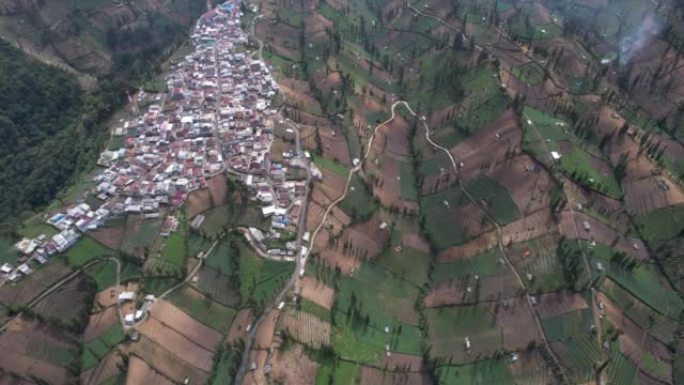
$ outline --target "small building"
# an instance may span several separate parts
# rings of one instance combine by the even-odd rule
[[[135,297],[135,293],[130,291],[123,291],[125,292],[121,292],[118,296],[118,301],[121,302],[132,301]]]
[[[591,226],[589,222],[587,221],[583,221],[583,227],[585,231],[589,232],[591,230]]]
[[[559,160],[561,158],[561,154],[555,151],[551,151],[550,153],[552,158],[555,160]]]
[[[135,322],[135,315],[132,313],[128,314],[127,313],[124,317],[124,322],[128,325],[133,325]]]
[[[4,263],[0,268],[0,272],[4,274],[8,274],[11,273],[12,270],[12,266],[8,263]]]

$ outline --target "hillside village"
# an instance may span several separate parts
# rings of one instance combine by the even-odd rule
[[[189,193],[206,187],[208,179],[226,171],[247,185],[251,195],[250,200],[261,204],[263,217],[272,217],[271,231],[266,234],[255,228],[250,228],[246,235],[253,245],[261,249],[262,255],[291,260],[297,249],[294,239],[303,205],[306,201],[307,181],[287,180],[287,167],[307,169],[309,160],[296,151],[283,154],[284,163],[272,162],[270,153],[274,135],[274,125],[283,123],[278,111],[269,107],[273,98],[279,93],[279,87],[271,75],[267,65],[244,52],[247,36],[238,23],[239,8],[233,2],[226,2],[203,16],[192,31],[191,39],[195,50],[174,66],[171,72],[165,76],[168,92],[157,95],[153,104],[135,119],[122,121],[120,126],[112,129],[112,136],[125,136],[125,148],[103,151],[97,164],[104,168],[93,178],[96,185],[92,193],[100,204],[96,207],[83,201],[74,203],[59,212],[51,213],[46,222],[60,231],[51,238],[43,234],[33,239],[24,238],[14,246],[23,256],[16,267],[6,262],[0,269],[4,280],[15,282],[32,273],[37,265],[46,263],[51,256],[67,251],[83,234],[102,227],[110,217],[132,214],[156,219],[168,212],[161,234],[168,237],[179,223],[173,213],[181,207]],[[268,248],[269,240],[288,239],[282,247]],[[196,228],[200,226],[205,217],[198,215],[190,225]],[[139,101],[144,93],[142,89],[135,98]]]

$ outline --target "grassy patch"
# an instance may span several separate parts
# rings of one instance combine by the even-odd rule
[[[116,322],[115,324],[96,338],[90,341],[88,341],[83,345],[82,366],[82,370],[84,371],[94,367],[118,344],[125,339],[125,334],[120,323]]]
[[[402,162],[400,164],[400,194],[403,199],[412,200],[418,200],[418,191],[415,184],[415,180],[413,167],[412,163]]]
[[[370,190],[366,183],[356,173],[352,175],[346,198],[340,202],[339,207],[349,215],[352,219],[354,221],[362,220],[370,217],[376,209],[377,205],[371,194]]]
[[[102,245],[91,238],[87,237],[82,237],[79,241],[66,252],[65,256],[68,264],[72,266],[81,266],[95,259],[106,256],[114,256],[116,253],[112,250]]]
[[[663,241],[684,235],[684,204],[678,206],[665,208],[653,211],[649,213],[641,215],[636,218],[637,225],[639,226],[641,234],[647,241],[652,242]]]
[[[513,378],[509,369],[506,358],[490,359],[479,361],[467,365],[457,366],[442,366],[437,368],[436,372],[440,385],[479,385],[483,384],[492,385],[501,385],[514,384]]]
[[[240,270],[240,289],[242,306],[263,305],[273,298],[292,273],[294,269],[294,264],[287,262],[280,262],[260,259],[251,249],[244,245],[241,245],[239,262]]]
[[[114,261],[108,260],[103,261],[103,262],[91,267],[86,270],[86,273],[93,278],[96,283],[98,292],[99,291],[106,289],[116,284],[116,265]],[[122,282],[141,277],[141,270],[139,266],[123,261],[121,269],[121,276],[120,278]]]
[[[423,213],[424,226],[430,240],[438,249],[445,249],[451,246],[465,242],[465,230],[457,217],[453,213],[453,208],[463,205],[470,202],[457,184],[452,184],[451,186],[437,193],[421,197],[421,210]]]
[[[544,78],[544,70],[538,63],[532,62],[528,63],[514,67],[511,72],[515,77],[524,82],[534,85],[538,84],[542,82]]]
[[[542,324],[547,338],[551,341],[563,340],[571,336],[590,333],[590,327],[593,321],[592,317],[591,310],[587,309],[580,310],[572,311],[559,315],[547,318],[542,320]]]
[[[340,361],[335,363],[326,363],[322,365],[317,374],[315,380],[315,385],[355,385],[360,383],[361,375],[361,366],[357,364],[344,361]]]
[[[471,347],[477,350],[478,354],[483,353],[488,354],[502,348],[502,336],[501,329],[497,324],[495,319],[483,305],[428,309],[425,310],[429,332],[428,342],[432,347],[432,356],[449,358],[455,355],[465,356],[465,338],[468,337],[471,342]]]
[[[229,332],[232,322],[237,312],[235,309],[218,304],[190,286],[185,286],[172,294],[169,299],[180,309],[195,319],[211,328],[226,334]]]
[[[496,220],[501,226],[512,222],[520,217],[519,211],[510,194],[505,188],[493,180],[485,176],[480,176],[473,181],[469,182],[466,189],[473,197],[485,205],[488,211]]]
[[[462,278],[473,275],[477,275],[482,277],[492,276],[501,273],[502,267],[498,264],[499,252],[498,248],[469,258],[464,258],[455,262],[441,263],[436,263],[432,275],[432,281],[437,282]]]

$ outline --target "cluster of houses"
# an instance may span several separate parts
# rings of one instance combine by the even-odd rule
[[[85,233],[101,226],[109,216],[132,214],[153,218],[182,204],[189,193],[207,186],[207,179],[219,173],[227,171],[239,177],[248,187],[254,201],[262,205],[262,215],[272,218],[271,230],[260,238],[265,252],[275,256],[291,256],[297,250],[293,242],[282,242],[282,247],[268,248],[284,234],[289,238],[297,229],[302,206],[306,201],[307,181],[288,180],[288,168],[308,168],[308,159],[295,151],[284,153],[282,162],[272,162],[270,154],[276,124],[283,123],[278,112],[270,107],[272,98],[280,91],[265,62],[254,59],[244,48],[249,39],[240,27],[238,2],[227,1],[201,17],[190,36],[196,49],[175,65],[166,77],[167,93],[157,95],[147,111],[113,129],[113,137],[123,137],[123,148],[103,151],[97,163],[103,168],[94,178],[95,186],[92,192],[98,204],[77,203],[63,212],[53,214],[46,222],[59,231],[52,237],[42,235],[34,239],[24,239],[14,246],[25,256],[19,268],[6,263],[0,269],[12,282],[32,273],[31,264],[46,262],[51,255],[64,252]],[[176,227],[177,221],[173,217],[164,227],[166,237]],[[141,100],[144,93],[140,90],[140,95],[131,101]]]
[[[85,233],[100,226],[111,213],[102,207],[94,210],[86,203],[80,203],[63,212],[55,213],[46,222],[55,228],[57,233],[50,237],[42,234],[33,239],[25,238],[13,245],[23,256],[18,260],[23,262],[16,268],[7,262],[0,267],[0,273],[4,274],[10,282],[15,282],[33,273],[36,264],[45,264],[53,255],[65,252]]]

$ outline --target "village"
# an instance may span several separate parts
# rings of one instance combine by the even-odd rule
[[[292,261],[299,250],[297,242],[298,225],[308,192],[306,180],[288,180],[288,168],[309,170],[309,156],[296,149],[282,154],[283,163],[271,161],[271,146],[274,139],[274,126],[284,123],[278,110],[271,108],[271,101],[280,91],[265,62],[252,58],[244,48],[248,41],[247,34],[239,27],[239,5],[229,1],[206,13],[198,22],[190,35],[194,51],[174,65],[171,72],[164,76],[168,92],[155,95],[154,102],[134,119],[124,120],[112,130],[112,136],[123,136],[124,148],[103,151],[97,163],[101,168],[93,178],[95,186],[90,193],[97,198],[98,206],[80,200],[49,214],[46,223],[59,231],[53,236],[42,234],[32,239],[24,238],[14,246],[22,254],[17,266],[7,263],[0,267],[2,283],[19,281],[55,255],[66,252],[87,232],[103,227],[112,216],[139,215],[147,219],[163,217],[165,221],[160,235],[167,237],[179,226],[174,213],[181,209],[189,193],[207,187],[207,180],[222,173],[227,173],[247,186],[251,202],[261,206],[262,216],[272,219],[270,231],[249,228],[244,235],[263,257]],[[146,94],[141,90],[131,98],[133,111],[139,111],[137,102]],[[189,225],[195,228],[200,227],[205,216],[197,215]]]

